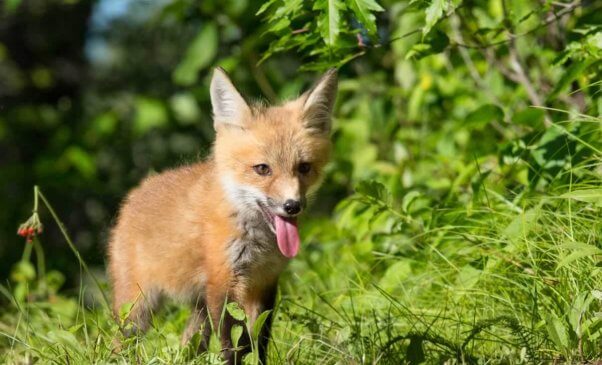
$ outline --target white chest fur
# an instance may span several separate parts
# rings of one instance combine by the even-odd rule
[[[275,279],[285,267],[288,260],[281,254],[277,246],[275,234],[266,221],[264,217],[259,211],[255,212],[251,212],[247,211],[244,215],[238,215],[238,221],[239,229],[241,233],[240,237],[231,241],[229,247],[229,255],[235,274],[239,280],[252,281],[263,281],[270,282]]]

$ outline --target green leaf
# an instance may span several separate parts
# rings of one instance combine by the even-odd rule
[[[269,7],[277,1],[278,0],[268,0],[270,1],[266,1],[259,9],[256,13],[255,16],[260,15],[264,13]]]
[[[465,120],[465,124],[476,129],[480,129],[488,124],[493,121],[502,121],[504,117],[504,114],[501,108],[493,104],[486,104],[481,106],[472,112],[468,114]]]
[[[268,310],[263,312],[257,317],[257,318],[253,324],[252,333],[252,338],[254,341],[258,340],[261,330],[265,324],[265,323],[272,311],[273,310]]]
[[[241,325],[237,324],[232,326],[230,334],[233,347],[237,347],[240,339],[243,333],[243,328]]]
[[[20,261],[14,265],[11,271],[11,280],[15,282],[25,282],[33,280],[36,276],[36,272],[34,266],[28,261]]]
[[[408,213],[412,203],[419,197],[423,194],[418,191],[410,191],[403,197],[401,206],[403,212]]]
[[[53,345],[59,344],[64,346],[65,350],[70,351],[75,351],[80,354],[84,353],[83,352],[83,347],[78,341],[75,335],[69,331],[63,330],[54,330],[47,333],[47,336]]]
[[[586,257],[590,257],[602,254],[602,249],[592,245],[584,243],[572,242],[573,243],[564,244],[559,247],[565,249],[574,250],[570,254],[561,259],[558,264],[558,268],[564,267],[576,260]]]
[[[561,197],[564,198],[572,199],[584,202],[591,203],[602,207],[602,187],[597,189],[584,189],[576,190],[562,194]]]
[[[13,12],[18,8],[22,1],[23,0],[5,0],[4,6],[4,10],[8,13]]]
[[[197,80],[198,72],[204,68],[210,65],[217,53],[218,45],[218,35],[217,26],[211,22],[205,25],[199,32],[190,44],[183,59],[174,71],[172,76],[173,80],[176,84],[187,86],[194,84]]]
[[[512,117],[512,121],[514,124],[523,125],[529,126],[535,128],[539,128],[543,127],[543,123],[545,112],[543,109],[530,107],[523,110],[516,112]]]
[[[79,146],[71,146],[66,149],[62,157],[67,164],[74,167],[84,178],[89,178],[95,175],[96,171],[96,165],[93,157],[87,152]]]
[[[167,125],[168,118],[165,106],[160,100],[143,97],[139,97],[136,101],[136,116],[134,122],[134,132],[138,135],[142,135],[155,128],[161,127]]]
[[[236,302],[229,302],[226,307],[227,310],[230,315],[235,319],[240,321],[245,320],[246,316],[244,312]]]
[[[385,273],[379,282],[379,287],[380,287],[387,291],[390,291],[398,287],[407,279],[412,275],[412,270],[410,262],[404,260],[402,261],[398,261],[394,263],[388,267]]]
[[[447,10],[449,4],[449,0],[433,0],[427,8],[426,10],[425,25],[422,30],[423,36],[427,35],[435,24],[441,19],[443,15],[445,10]]]
[[[133,308],[134,304],[133,302],[125,302],[119,309],[119,317],[123,323],[128,317]]]
[[[390,194],[386,187],[381,183],[377,181],[361,181],[356,188],[356,192],[364,198],[363,201],[370,204],[384,205],[388,205],[390,200]]]
[[[189,125],[193,124],[199,120],[200,111],[195,98],[191,93],[178,93],[180,94],[173,95],[170,99],[170,105],[178,122],[183,125]]]
[[[506,237],[513,243],[519,242],[522,238],[527,236],[531,230],[535,227],[540,216],[540,209],[537,207],[533,208],[518,214],[504,229],[501,233]],[[513,245],[508,247],[513,248]]]
[[[344,4],[339,0],[327,0],[323,1],[317,1],[314,6],[314,10],[324,10],[325,16],[318,17],[318,26],[321,35],[325,43],[329,46],[334,46],[338,38],[340,30],[339,26],[340,24],[340,11],[344,10]]]
[[[377,29],[376,24],[376,19],[372,11],[381,12],[385,10],[374,0],[351,0],[348,4],[352,10],[359,21],[359,22],[363,24],[369,34],[373,35],[376,34]]]
[[[553,314],[548,314],[546,321],[546,327],[549,337],[558,348],[559,349],[564,349],[568,347],[568,337],[566,329],[561,320]]]
[[[479,280],[482,274],[481,270],[477,269],[470,265],[464,265],[460,270],[456,279],[456,284],[460,287],[465,290],[472,288]]]
[[[556,84],[554,88],[550,94],[547,99],[548,102],[555,100],[556,98],[567,86],[584,73],[585,69],[591,65],[592,61],[587,60],[574,63],[566,69],[559,81]]]
[[[406,59],[412,59],[412,58],[417,60],[433,54],[441,53],[446,49],[449,44],[449,38],[444,32],[437,30],[437,31],[430,33],[423,42],[415,44],[411,48],[406,55]]]

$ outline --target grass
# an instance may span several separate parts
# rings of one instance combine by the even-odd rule
[[[398,192],[376,181],[360,183],[355,194],[340,203],[332,217],[307,219],[304,223],[304,247],[282,278],[269,357],[272,363],[328,364],[471,363],[592,363],[602,360],[602,167],[598,147],[567,134],[570,140],[593,153],[579,161],[571,159],[554,173],[544,168],[535,169],[527,158],[514,158],[508,165],[487,157],[466,162],[466,174],[458,174],[445,192],[418,185]],[[9,303],[0,315],[0,363],[219,363],[219,347],[214,340],[211,351],[196,358],[191,347],[180,347],[179,339],[187,318],[187,310],[172,303],[153,318],[153,327],[144,337],[125,339],[120,353],[113,353],[113,341],[121,335],[92,279],[90,271],[82,261],[82,284],[78,293],[60,293],[60,273],[38,274],[27,256],[16,268],[10,286],[1,286],[2,295]],[[67,243],[78,253],[64,230]],[[101,292],[109,293],[101,279]]]

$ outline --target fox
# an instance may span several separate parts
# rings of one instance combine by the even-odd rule
[[[235,86],[225,71],[219,67],[214,69],[209,87],[215,133],[215,139],[209,155],[200,161],[147,177],[127,195],[121,206],[108,243],[108,275],[112,290],[112,307],[115,317],[125,305],[130,308],[126,319],[132,332],[126,335],[142,334],[148,329],[152,313],[157,309],[161,298],[168,297],[190,306],[191,313],[182,336],[181,344],[186,345],[195,333],[202,333],[198,353],[207,350],[212,329],[219,335],[222,348],[221,355],[228,364],[241,363],[243,356],[251,351],[250,328],[261,313],[270,311],[258,337],[258,353],[260,361],[265,364],[279,277],[289,261],[301,250],[297,218],[306,209],[308,197],[314,194],[323,180],[323,171],[330,158],[332,116],[337,90],[337,71],[330,69],[307,91],[294,99],[270,106],[263,103],[248,103]],[[247,320],[244,324],[231,316],[223,307],[233,301],[245,312]],[[242,325],[244,333],[238,344],[232,344],[230,331],[235,324]]]

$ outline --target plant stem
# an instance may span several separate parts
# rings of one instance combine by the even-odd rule
[[[46,277],[45,262],[45,258],[42,246],[37,238],[35,238],[32,243],[27,245],[33,246],[36,252],[37,265],[37,269],[40,287],[45,296],[47,293]]]
[[[110,302],[100,283],[96,277],[89,269],[87,265],[81,256],[70,237],[64,225],[44,195],[37,186],[35,186],[36,196],[39,196],[42,201],[50,213],[70,248],[78,260],[80,264],[86,273],[86,274],[90,276],[99,290],[107,307],[110,308]]]

